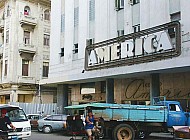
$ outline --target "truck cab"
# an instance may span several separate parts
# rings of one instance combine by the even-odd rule
[[[161,102],[157,102],[157,106],[158,105],[166,106],[168,110],[167,125],[167,127],[178,126],[186,126],[190,125],[190,113],[188,112],[184,112],[179,102],[177,101],[159,101]]]

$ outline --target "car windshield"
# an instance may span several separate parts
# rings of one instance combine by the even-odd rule
[[[16,108],[15,109],[10,111],[7,113],[9,117],[12,122],[19,122],[28,120],[26,116],[26,115],[22,109]]]

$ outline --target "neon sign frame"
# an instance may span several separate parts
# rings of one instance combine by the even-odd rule
[[[131,65],[150,62],[176,57],[180,55],[181,53],[181,36],[180,23],[177,21],[175,21],[147,29],[137,32],[111,39],[97,43],[87,46],[86,45],[85,54],[85,70],[91,70],[107,68],[114,67],[122,66]],[[112,59],[110,54],[109,58],[105,59],[106,56],[102,56],[100,60],[96,60],[96,62],[92,64],[92,63],[88,62],[90,61],[90,56],[92,53],[92,51],[95,51],[95,55],[96,59],[100,59],[97,54],[97,50],[102,48],[102,50],[106,49],[107,48],[109,52],[109,53],[111,53],[110,48],[114,46],[115,43],[120,50],[116,53],[121,53],[121,46],[126,46],[126,41],[132,40],[134,44],[133,49],[137,48],[137,46],[139,50],[139,46],[135,45],[135,42],[139,42],[139,40],[142,44],[145,40],[141,38],[144,38],[154,34],[160,33],[162,32],[169,35],[166,36],[170,36],[170,40],[171,39],[171,35],[175,41],[174,45],[175,47],[167,49],[159,49],[159,50],[147,53],[144,53],[143,46],[144,45],[140,46],[140,49],[143,49],[142,54],[135,55],[133,52],[133,56],[119,57],[116,59]],[[172,29],[173,33],[173,37],[170,33]],[[161,46],[162,48],[162,44],[158,44]],[[154,38],[150,38],[149,40],[150,40]]]

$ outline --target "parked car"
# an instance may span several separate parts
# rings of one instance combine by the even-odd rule
[[[37,121],[42,118],[44,117],[40,114],[27,114],[27,118],[30,120],[31,128],[33,129],[37,129],[38,127],[38,122]]]
[[[40,131],[46,133],[52,133],[50,132],[54,131],[66,130],[66,123],[67,115],[59,114],[53,114],[55,115],[51,115],[38,120],[38,131]]]

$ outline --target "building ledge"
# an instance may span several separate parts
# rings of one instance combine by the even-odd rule
[[[36,52],[36,47],[34,45],[24,44],[19,44],[19,49],[18,47],[19,53],[24,53],[22,52],[27,53],[35,54]]]
[[[19,21],[22,27],[25,26],[30,26],[34,29],[37,24],[37,19],[29,15],[23,15],[23,13],[20,17],[20,20]]]
[[[35,77],[25,76],[18,76],[18,83],[26,83],[35,84],[36,82],[36,78]]]

